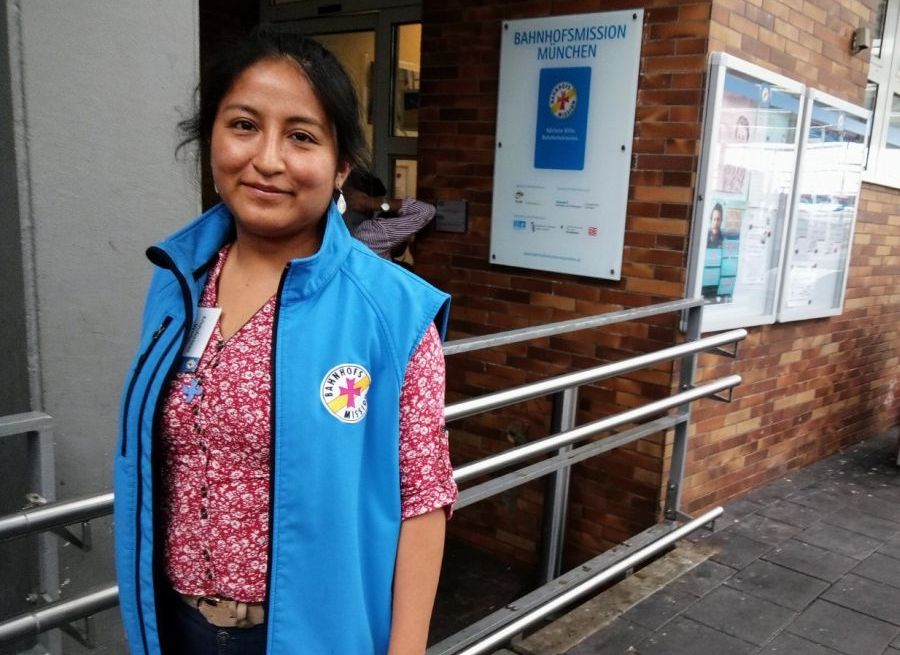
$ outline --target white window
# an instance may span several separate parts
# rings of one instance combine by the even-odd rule
[[[872,44],[868,83],[866,91],[866,107],[873,111],[870,147],[865,180],[884,185],[900,188],[900,0],[880,0],[876,13]]]

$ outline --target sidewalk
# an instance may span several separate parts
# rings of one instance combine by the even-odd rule
[[[645,655],[732,655],[781,653],[792,655],[900,655],[900,475],[896,466],[897,434],[896,428],[759,488],[725,506],[725,514],[718,519],[715,532],[697,531],[684,545],[650,566],[664,571],[667,557],[686,562],[691,569],[649,595],[615,589],[641,583],[637,574],[572,611],[567,616],[501,652],[523,655],[615,655],[621,653]],[[617,605],[605,597],[633,598]]]

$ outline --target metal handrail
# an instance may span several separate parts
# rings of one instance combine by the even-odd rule
[[[571,430],[535,441],[462,466],[455,469],[453,476],[457,483],[504,468],[510,465],[575,443],[593,435],[667,410],[738,385],[741,381],[741,375],[731,375],[660,400],[583,425]]]
[[[505,345],[592,328],[630,321],[693,308],[703,305],[705,301],[701,298],[685,299],[580,318],[542,325],[506,331],[498,333],[455,340],[445,343],[444,352],[447,356]]]
[[[57,527],[83,522],[109,514],[113,508],[113,492],[88,496],[21,510],[13,514],[0,517],[0,542]]]
[[[717,507],[692,520],[592,577],[569,590],[559,596],[486,637],[474,645],[459,652],[458,655],[479,655],[489,651],[540,620],[573,602],[667,548],[682,538],[714,520],[723,513],[723,507]]]
[[[0,644],[36,635],[53,628],[62,626],[80,618],[114,607],[118,602],[118,585],[111,585],[67,601],[59,601],[40,609],[19,616],[5,622],[0,623]]]
[[[637,370],[655,364],[707,350],[744,339],[748,334],[746,329],[736,329],[730,331],[623,360],[531,383],[518,387],[450,404],[445,409],[445,420],[448,422],[527,400],[551,394],[564,389],[583,385]]]
[[[26,412],[10,415],[0,417],[0,438],[10,436],[24,434],[30,432],[39,432],[49,428],[52,424],[52,417],[46,413],[40,412]]]
[[[576,390],[580,386],[663,362],[692,355],[744,339],[748,331],[741,329],[700,339],[696,316],[704,302],[702,298],[694,298],[466,339],[445,343],[444,351],[447,356],[684,310],[691,310],[694,329],[688,329],[688,342],[646,354],[448,405],[445,410],[445,421],[451,421],[530,399],[567,390]],[[689,403],[735,386],[742,380],[735,374],[694,388],[692,372],[686,384],[682,370],[682,392],[573,429],[554,423],[556,434],[508,451],[456,468],[453,479],[463,482],[552,451],[558,451],[559,457],[574,444],[597,434],[676,407],[681,408],[676,418],[679,427],[690,418]],[[676,529],[663,539],[658,540],[543,606],[518,619],[465,650],[461,655],[475,655],[486,651],[555,610],[663,549],[678,539],[714,519],[722,510],[718,508]],[[106,493],[28,509],[0,518],[0,541],[89,520],[111,513],[114,494]],[[114,606],[118,600],[118,587],[113,585],[65,602],[60,602],[0,623],[0,643],[40,633]],[[36,412],[6,418],[0,424],[0,437],[41,429],[50,424],[50,416]],[[589,457],[600,442],[579,448],[579,458]],[[649,424],[633,429],[637,436]],[[611,449],[618,439],[609,437]]]

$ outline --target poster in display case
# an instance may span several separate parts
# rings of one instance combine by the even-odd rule
[[[695,201],[689,275],[689,295],[704,297],[708,303],[704,311],[702,328],[703,332],[773,323],[776,317],[781,267],[799,145],[804,85],[724,53],[714,53],[711,58],[699,183]]]
[[[793,199],[778,317],[779,322],[838,315],[842,312],[857,209],[866,157],[869,111],[818,91],[808,90],[802,130],[802,136],[795,191]]]

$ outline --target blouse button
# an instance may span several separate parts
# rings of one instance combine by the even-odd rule
[[[201,497],[206,498],[208,493],[208,489],[206,486],[202,486],[200,490],[201,496]]]
[[[204,549],[203,552],[203,556],[206,561],[209,561],[211,558],[210,551],[209,553],[208,549]]]
[[[206,572],[206,578],[210,581],[213,577],[211,570],[207,569]]]
[[[202,520],[208,518],[208,513],[206,509],[207,508],[201,508],[200,512],[200,516]]]

